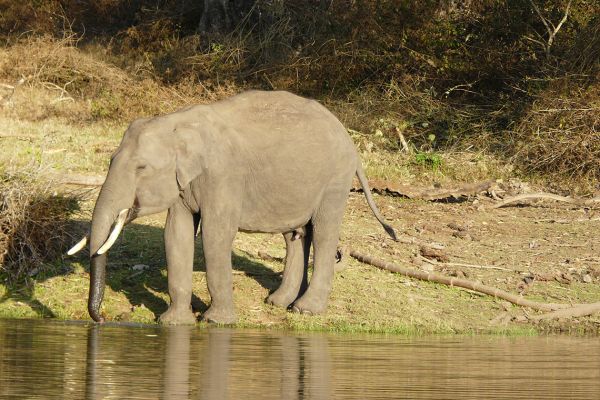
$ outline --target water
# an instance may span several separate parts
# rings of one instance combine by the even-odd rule
[[[393,336],[312,334],[180,327],[172,328],[71,324],[46,321],[0,320],[0,398],[55,399],[287,399],[554,399],[600,399],[600,340],[596,338],[547,337],[535,338],[461,337],[457,338],[410,338]]]

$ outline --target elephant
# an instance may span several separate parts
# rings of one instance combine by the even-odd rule
[[[110,161],[109,169],[93,210],[90,233],[69,251],[71,255],[85,247],[89,236],[90,268],[89,315],[97,322],[104,322],[100,309],[104,293],[107,251],[114,243],[124,225],[141,216],[167,211],[164,236],[170,306],[159,318],[161,324],[194,324],[196,320],[191,308],[194,242],[199,226],[205,261],[207,282],[211,304],[202,317],[204,321],[225,324],[235,323],[232,277],[232,243],[237,232],[283,233],[287,255],[280,287],[267,298],[268,303],[300,313],[317,314],[325,311],[332,286],[335,257],[342,218],[354,175],[358,177],[368,204],[387,233],[395,239],[394,229],[385,223],[373,200],[354,144],[341,122],[319,102],[282,91],[248,91],[210,104],[194,105],[166,115],[136,120],[130,124]],[[308,258],[311,245],[313,249],[314,270],[309,283],[307,278]]]

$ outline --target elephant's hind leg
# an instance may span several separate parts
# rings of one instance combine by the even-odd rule
[[[302,295],[306,289],[308,284],[307,277],[308,261],[312,237],[312,227],[309,222],[303,231],[303,235],[299,235],[298,232],[294,231],[283,234],[286,244],[286,262],[282,281],[280,287],[267,298],[267,303],[286,308]]]
[[[336,190],[325,196],[321,205],[313,217],[312,221],[313,227],[314,269],[307,291],[293,303],[292,310],[299,313],[318,314],[326,310],[329,295],[333,282],[335,258],[339,236],[340,226],[342,221],[347,195],[347,190]]]

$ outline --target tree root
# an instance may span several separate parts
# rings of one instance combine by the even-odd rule
[[[489,286],[476,282],[463,279],[446,276],[441,274],[433,273],[402,267],[396,264],[377,259],[360,253],[352,249],[349,249],[349,255],[359,261],[387,271],[398,273],[402,275],[421,280],[438,283],[450,286],[454,286],[486,294],[509,302],[520,306],[527,307],[540,311],[545,311],[548,313],[538,316],[533,316],[528,319],[536,321],[545,319],[578,317],[590,315],[600,311],[600,303],[570,305],[570,304],[543,303],[525,299],[520,296]]]

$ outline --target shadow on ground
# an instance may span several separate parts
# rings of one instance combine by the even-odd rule
[[[108,261],[106,285],[113,290],[124,294],[133,307],[144,306],[151,311],[156,319],[168,308],[167,302],[154,293],[168,294],[168,286],[166,276],[166,261],[163,238],[163,228],[132,223],[125,228],[120,238],[111,250]],[[6,292],[0,299],[0,304],[10,299],[26,304],[42,318],[52,318],[56,316],[52,309],[35,298],[35,286],[57,276],[67,276],[74,273],[76,264],[81,264],[85,270],[83,278],[89,280],[89,254],[85,250],[72,257],[65,257],[52,263],[40,273],[16,285],[8,286]],[[240,271],[256,280],[261,286],[271,291],[278,287],[281,278],[266,266],[244,255],[234,254],[232,259],[234,271]],[[201,241],[198,237],[195,248],[194,271],[205,271]],[[204,312],[209,305],[193,294],[192,305],[194,311]],[[142,269],[133,269],[137,265],[143,265]],[[84,227],[83,231],[88,231],[89,223]]]

